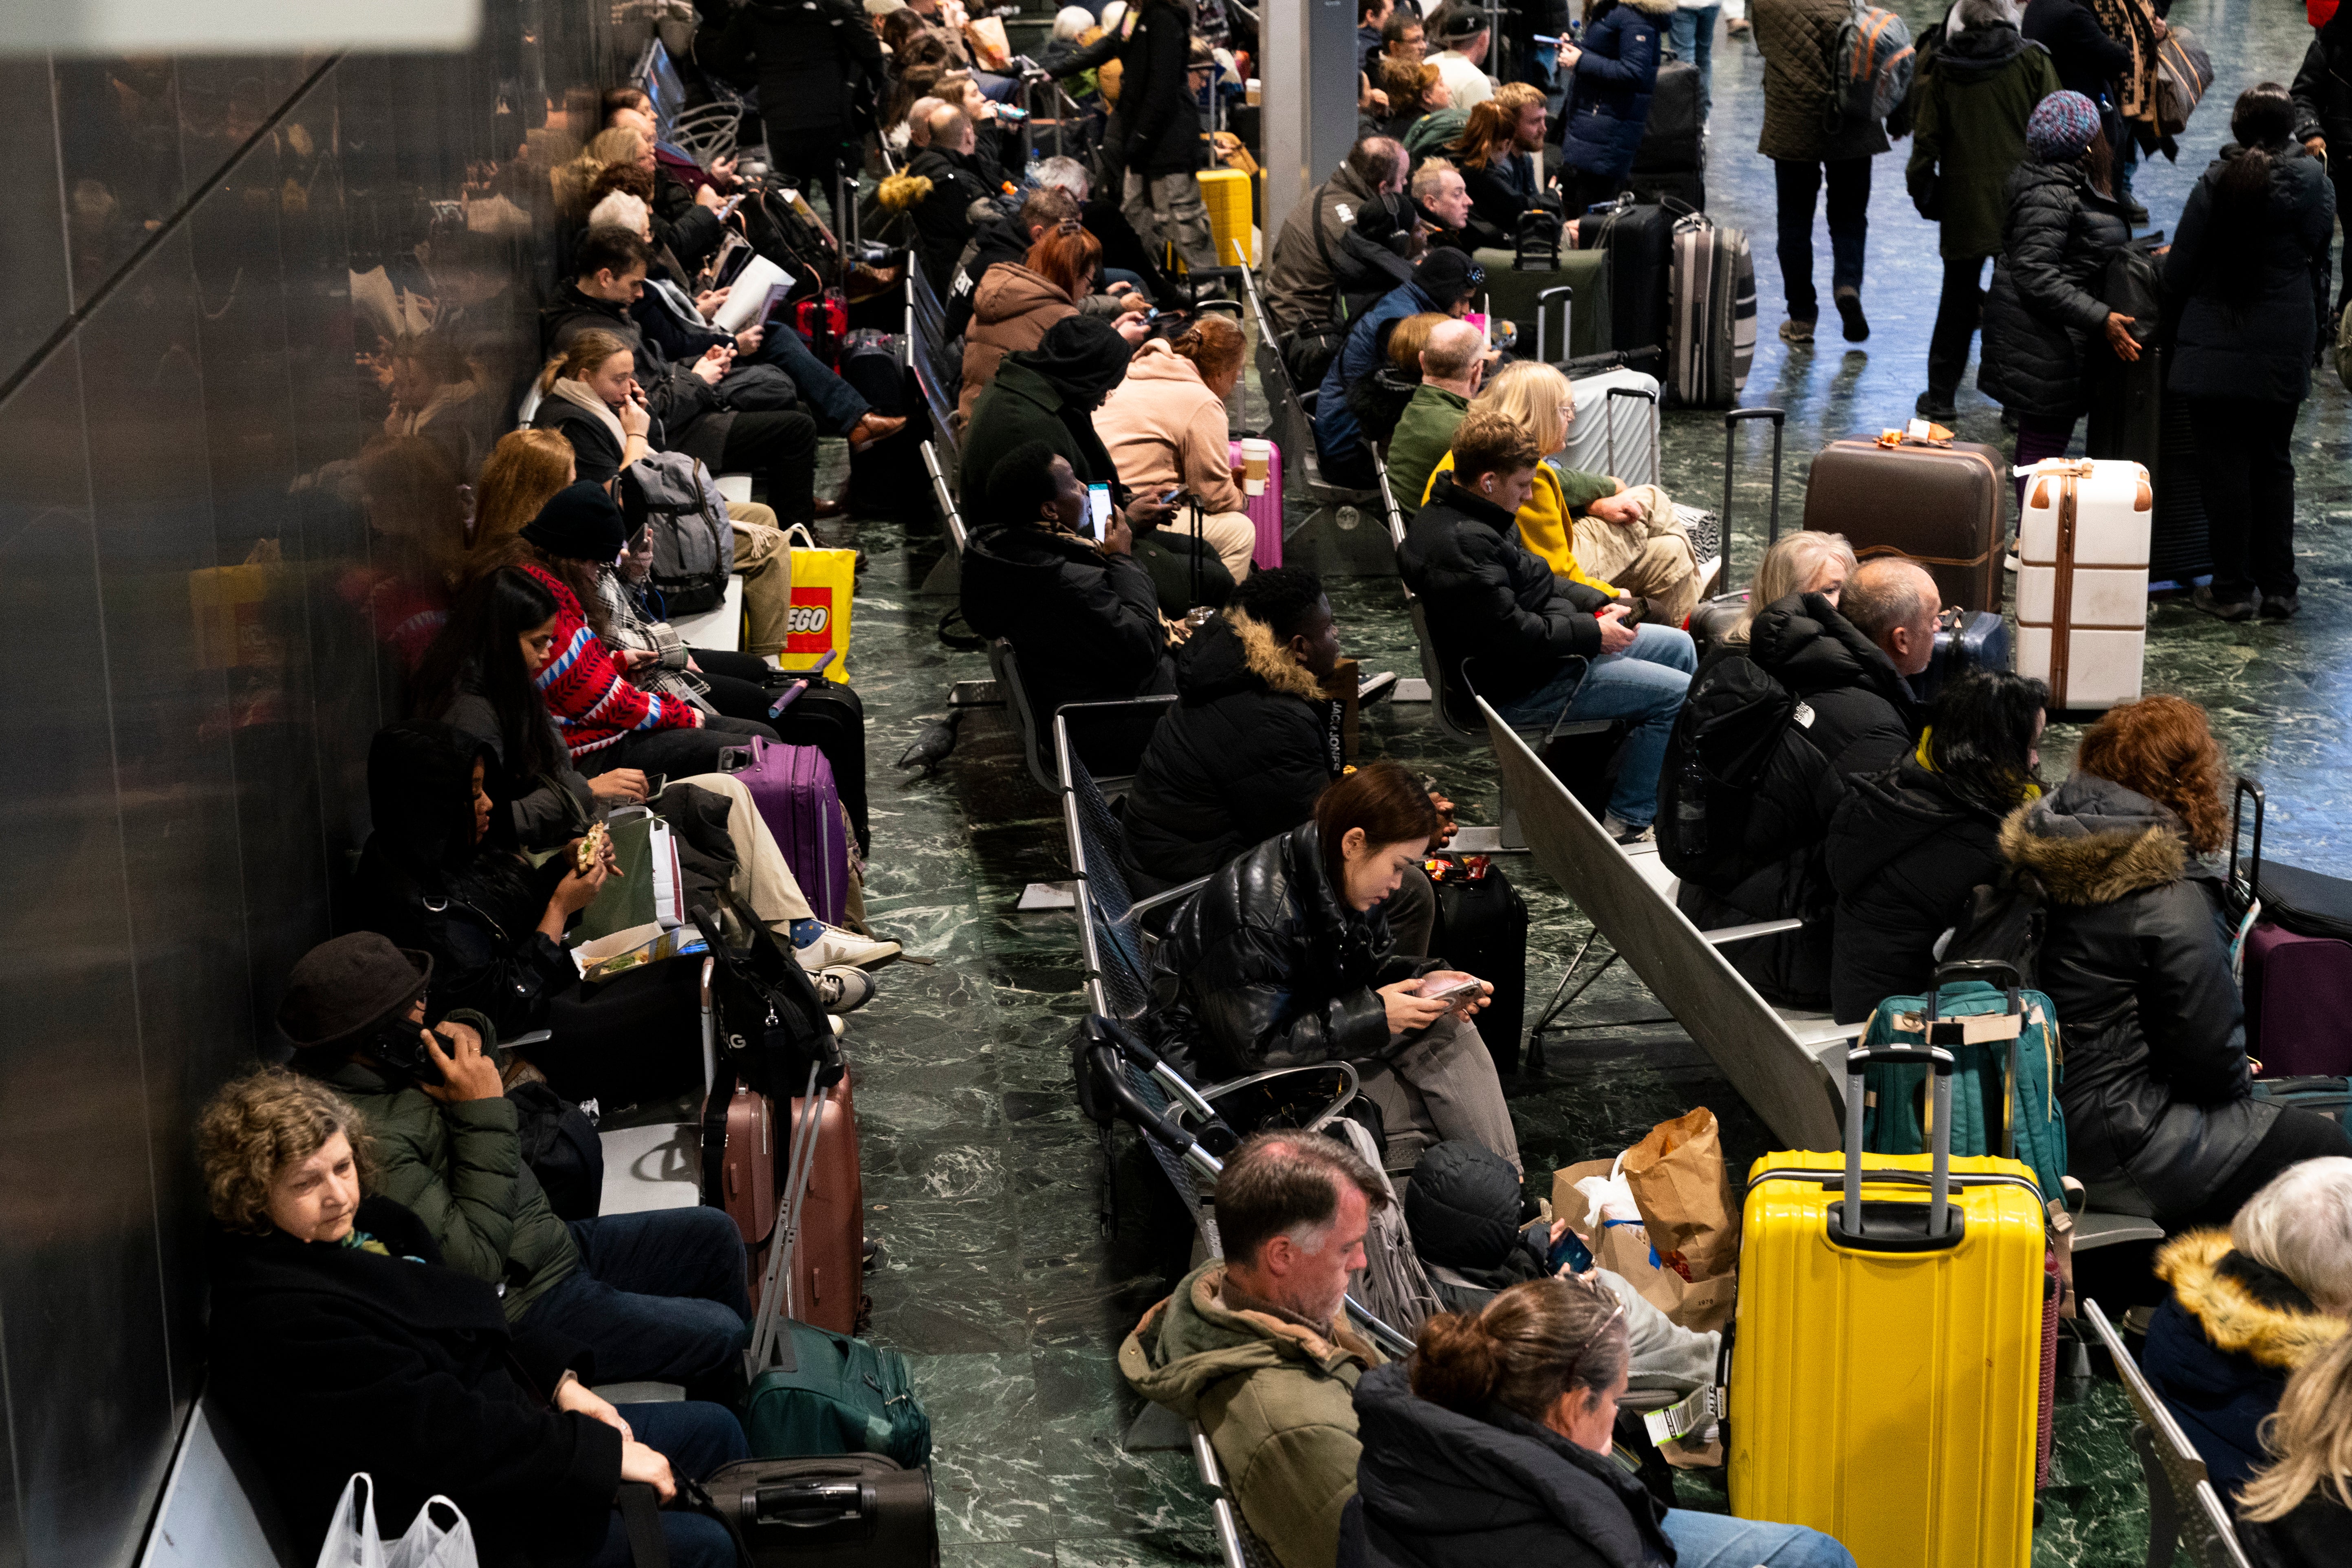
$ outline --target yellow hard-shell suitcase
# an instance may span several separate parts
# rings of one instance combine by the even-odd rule
[[[1883,1047],[1849,1053],[1846,1152],[1769,1153],[1751,1168],[1744,1214],[1727,1410],[1729,1501],[1738,1517],[1811,1526],[1838,1538],[1864,1568],[2026,1568],[2031,1559],[2045,1255],[2044,1205],[2029,1166],[2008,1158],[1949,1158],[1950,1054],[1932,1047]],[[1933,1066],[1932,1153],[1905,1156],[1861,1155],[1863,1065],[1871,1059]],[[1846,1220],[1858,1191],[1864,1226],[1858,1237]]]
[[[1253,198],[1251,176],[1237,169],[1214,168],[1199,170],[1195,177],[1208,213],[1219,266],[1234,266],[1255,262],[1252,253],[1253,226]]]

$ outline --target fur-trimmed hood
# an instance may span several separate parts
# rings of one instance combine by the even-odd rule
[[[1663,20],[1672,16],[1678,7],[1678,0],[1621,0],[1622,4],[1627,5],[1632,8],[1655,19]]]
[[[2189,869],[2188,847],[2180,821],[2170,810],[2116,783],[2077,772],[2053,794],[2017,808],[2003,824],[2000,842],[2005,858],[2037,878],[2045,897],[2054,903],[2084,907],[2111,903],[2132,893],[2180,881]]]
[[[2189,1231],[2165,1245],[2156,1255],[2155,1272],[2170,1286],[2180,1307],[2196,1320],[2210,1344],[2224,1352],[2246,1355],[2263,1366],[2292,1372],[2337,1341],[2351,1326],[2345,1320],[2319,1310],[2302,1291],[2284,1277],[2232,1249],[2228,1233],[2218,1228]]]
[[[1228,607],[1218,619],[1209,622],[1185,644],[1177,655],[1178,689],[1187,702],[1208,702],[1256,685],[1313,702],[1323,699],[1315,679],[1276,641],[1272,629],[1234,607]]]

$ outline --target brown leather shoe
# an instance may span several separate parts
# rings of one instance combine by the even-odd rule
[[[883,416],[870,412],[862,417],[847,437],[852,450],[856,451],[871,443],[887,438],[898,433],[906,424],[905,416]]]
[[[814,516],[820,520],[838,518],[846,514],[846,507],[840,501],[818,497],[814,503]]]

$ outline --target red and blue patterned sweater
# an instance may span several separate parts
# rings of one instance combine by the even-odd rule
[[[609,650],[588,625],[576,596],[561,579],[533,563],[521,566],[552,595],[557,604],[553,658],[534,679],[574,760],[613,745],[629,731],[701,726],[698,710],[675,699],[644,692],[625,679]]]

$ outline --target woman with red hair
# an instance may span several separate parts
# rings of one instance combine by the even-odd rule
[[[2252,1098],[2241,997],[2231,966],[2221,877],[2203,860],[2221,847],[2228,820],[2222,790],[2228,770],[2200,708],[2177,696],[2153,696],[2110,710],[2084,737],[2074,774],[2052,795],[2021,806],[2002,827],[2004,855],[2039,892],[2048,913],[2038,973],[2064,1032],[2065,1071],[2058,1092],[2068,1127],[2070,1173],[2085,1183],[2093,1206],[2153,1216],[2167,1227],[2222,1225],[2280,1170],[2311,1157],[2352,1154],[2352,1137],[2327,1117]]]

